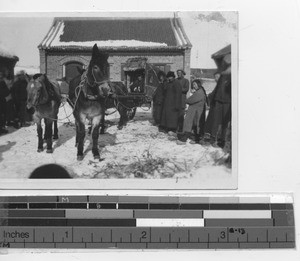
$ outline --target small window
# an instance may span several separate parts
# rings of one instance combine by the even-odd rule
[[[166,73],[170,71],[170,65],[168,64],[152,64],[159,69],[161,71],[165,72]]]

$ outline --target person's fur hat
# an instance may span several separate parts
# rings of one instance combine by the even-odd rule
[[[161,71],[160,70],[157,74],[157,76],[159,79],[162,75],[165,79],[166,75],[165,72]]]
[[[175,73],[173,71],[169,71],[166,76],[167,78],[172,77],[176,78],[175,77]]]
[[[186,75],[185,71],[183,69],[178,69],[177,72],[177,74],[180,70],[184,76],[185,75]]]

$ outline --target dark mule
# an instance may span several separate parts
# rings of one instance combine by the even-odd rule
[[[71,100],[73,108],[73,113],[75,118],[76,130],[77,158],[79,160],[83,160],[83,150],[85,134],[85,123],[86,119],[91,120],[92,126],[92,141],[93,139],[92,152],[95,159],[100,159],[100,156],[98,148],[98,141],[100,124],[105,112],[104,102],[110,91],[108,75],[109,65],[107,61],[108,55],[100,51],[95,43],[93,48],[91,60],[87,70],[80,76],[76,77],[70,81],[69,90],[69,99]]]
[[[34,122],[37,124],[38,142],[38,152],[43,151],[43,136],[42,138],[43,131],[41,123],[43,118],[45,122],[45,134],[44,136],[47,142],[47,153],[53,153],[52,144],[52,128],[53,122],[55,126],[54,131],[54,138],[58,138],[57,123],[57,117],[61,101],[60,90],[58,85],[52,82],[50,82],[46,75],[42,74],[37,74],[28,82],[27,89],[28,96],[27,101],[27,107],[29,110],[33,108],[34,109],[33,118]]]
[[[119,101],[116,97],[119,95],[125,97],[128,93],[128,91],[125,85],[121,82],[110,82],[110,86],[112,94],[113,95],[107,97],[105,101],[105,108],[107,109],[111,108],[115,108],[119,111],[120,117],[118,125],[118,129],[122,129],[127,123],[129,119],[129,114],[130,108],[127,108],[126,106],[119,102]],[[104,132],[104,117],[103,117],[101,125],[101,134],[105,133]]]
[[[119,102],[116,95],[120,95],[125,96],[129,93],[125,85],[121,82],[109,82],[110,90],[110,95],[105,98],[105,109],[116,108],[118,111],[120,115],[120,119],[118,125],[118,129],[122,129],[127,124],[128,120],[132,119],[134,115],[135,111],[135,107],[134,109],[130,109],[126,108],[123,104]],[[80,69],[82,68],[77,67],[77,70],[80,75],[77,76],[69,82],[72,89],[70,89],[70,93],[72,97],[75,97],[75,89],[81,81],[82,75],[85,71],[85,69]],[[104,134],[105,130],[105,114],[103,114],[100,125],[100,134]],[[91,127],[89,127],[88,130],[88,134],[91,134]],[[73,108],[73,104],[69,104],[72,106]],[[92,123],[90,122],[89,126]],[[77,140],[76,143],[77,145]]]

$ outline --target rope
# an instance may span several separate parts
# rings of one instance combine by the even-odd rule
[[[106,117],[107,116],[114,114],[117,110],[117,109],[112,112],[110,113],[105,113]]]

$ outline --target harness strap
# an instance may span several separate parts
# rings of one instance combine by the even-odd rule
[[[92,84],[88,81],[87,72],[86,70],[82,75],[81,77],[81,81],[78,87],[80,88],[80,92],[78,93],[78,97],[81,91],[82,91],[84,95],[85,99],[93,101],[99,100],[101,97],[98,95],[92,95],[87,93],[87,90],[85,90],[84,86],[86,83],[91,87],[93,88],[96,84],[98,86],[106,82],[106,80],[99,82],[96,81],[94,75],[92,70],[92,72],[94,79],[94,83]]]

